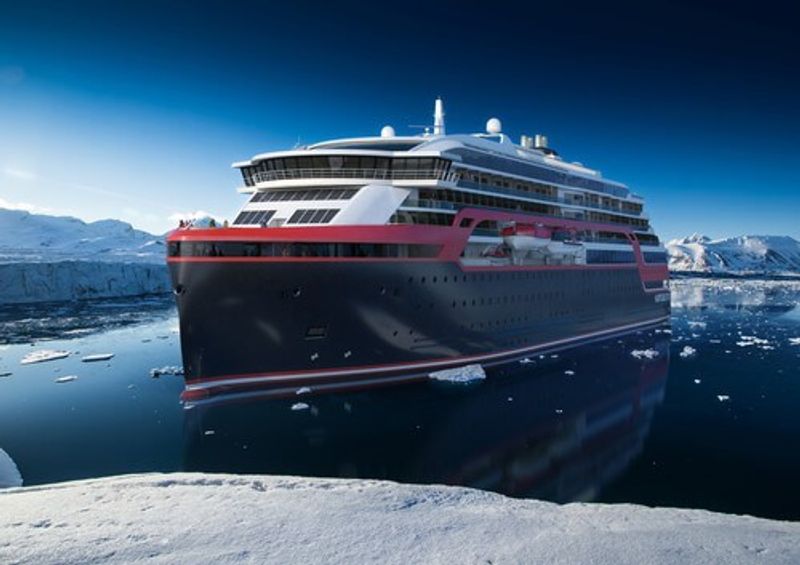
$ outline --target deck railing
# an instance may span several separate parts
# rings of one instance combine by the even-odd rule
[[[447,182],[454,182],[458,179],[456,174],[445,169],[415,169],[411,170],[405,169],[369,168],[307,168],[303,169],[283,169],[271,171],[260,171],[253,173],[251,177],[254,183],[258,183],[285,180],[295,180],[315,178],[326,179],[343,179],[390,180],[439,180]]]

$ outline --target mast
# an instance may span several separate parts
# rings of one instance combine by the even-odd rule
[[[442,99],[438,96],[435,101],[434,122],[433,131],[433,135],[445,135],[445,116]]]

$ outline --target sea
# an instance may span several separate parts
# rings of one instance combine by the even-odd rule
[[[182,403],[180,339],[176,310],[170,297],[0,307],[0,455],[6,475],[12,460],[25,486],[132,473],[184,471],[364,478],[467,486],[521,498],[534,498],[563,503],[587,501],[695,508],[781,519],[800,520],[800,282],[697,278],[672,281],[673,320],[666,326],[550,354],[534,356],[463,379],[441,379],[357,393],[321,394],[299,389],[294,397],[219,397],[209,401]],[[44,352],[62,352],[46,362],[22,363]]]

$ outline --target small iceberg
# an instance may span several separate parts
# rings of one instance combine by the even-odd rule
[[[20,364],[24,365],[44,362],[66,358],[70,355],[70,351],[54,350],[40,350],[38,351],[32,352],[26,355],[21,359]]]
[[[792,337],[794,338],[789,338],[789,344],[793,346],[800,346],[800,337]]]
[[[651,360],[655,358],[659,355],[659,352],[653,349],[648,349],[646,350],[634,350],[630,352],[631,356],[637,359],[646,359]]]
[[[429,374],[429,379],[445,382],[464,384],[483,380],[487,377],[483,367],[479,364],[474,364],[452,369],[448,369],[434,372]]]
[[[688,358],[693,356],[696,355],[697,351],[696,349],[688,345],[683,347],[683,348],[678,355],[682,358]]]
[[[23,480],[18,468],[12,459],[1,447],[0,450],[0,489],[4,488],[19,487],[23,485]]]
[[[725,402],[730,400],[730,396],[728,395],[717,395],[717,399],[721,402]]]
[[[292,405],[291,408],[292,411],[297,411],[306,410],[310,408],[310,407],[307,403],[299,402]]]
[[[79,378],[75,375],[69,375],[65,376],[59,377],[54,380],[55,383],[59,383],[59,384],[71,382],[76,380]]]
[[[296,390],[295,394],[298,395],[307,394],[311,392],[311,388],[306,386],[305,386]]]
[[[115,354],[111,353],[103,353],[99,354],[93,354],[82,357],[82,362],[88,363],[92,362],[96,362],[109,360],[114,357]]]
[[[575,371],[571,370],[566,370],[565,369],[564,374],[568,376],[573,376],[575,375]]]
[[[163,375],[171,375],[182,376],[184,373],[183,368],[178,366],[166,366],[158,368],[154,368],[150,370],[150,374],[151,378],[158,378]]]

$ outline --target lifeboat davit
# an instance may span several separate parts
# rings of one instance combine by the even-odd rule
[[[513,250],[541,250],[546,248],[552,241],[553,230],[540,224],[538,225],[512,224],[503,228],[501,232],[506,245]]]

